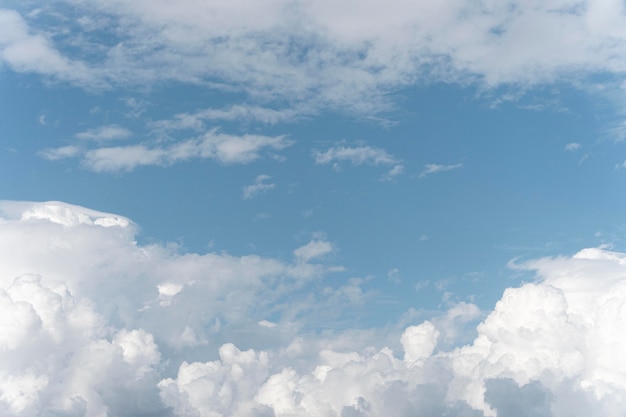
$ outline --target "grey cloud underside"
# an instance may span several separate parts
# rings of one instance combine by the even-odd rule
[[[254,256],[181,253],[171,246],[141,246],[134,241],[136,227],[128,218],[61,203],[1,202],[0,207],[0,326],[0,410],[4,416],[210,416],[497,416],[621,416],[626,405],[624,317],[622,313],[626,305],[626,254],[588,248],[571,257],[543,258],[510,267],[537,271],[537,281],[506,290],[499,302],[477,327],[473,343],[450,349],[448,339],[482,315],[475,305],[460,303],[438,317],[394,331],[387,328],[316,333],[306,329],[306,321],[319,319],[319,309],[302,307],[305,302],[340,312],[363,300],[345,295],[357,293],[362,282],[354,280],[344,287],[326,288],[316,300],[295,296],[317,278],[338,269],[323,260],[335,247],[321,238],[294,250],[292,262]],[[394,352],[381,341],[394,339],[399,349]]]

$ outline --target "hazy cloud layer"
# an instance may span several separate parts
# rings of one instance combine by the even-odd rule
[[[0,203],[0,325],[0,409],[3,415],[126,416],[145,414],[159,416],[408,416],[412,415],[435,416],[621,416],[626,405],[626,340],[621,331],[626,325],[626,254],[591,248],[570,257],[544,258],[510,265],[515,269],[537,271],[537,280],[508,290],[478,326],[474,342],[449,349],[446,339],[482,315],[474,305],[462,303],[427,321],[414,323],[395,336],[386,329],[364,329],[321,335],[299,332],[299,327],[317,319],[315,310],[294,315],[304,300],[276,303],[337,267],[314,261],[333,251],[332,243],[316,239],[294,250],[294,263],[256,256],[180,253],[173,246],[143,246],[135,243],[135,225],[127,218],[57,202],[40,203],[6,202]],[[333,294],[358,294],[360,280],[352,280],[321,292],[344,309],[360,297],[334,298]],[[400,350],[392,351],[384,341],[393,335]]]

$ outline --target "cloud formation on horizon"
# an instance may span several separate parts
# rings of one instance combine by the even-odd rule
[[[313,281],[337,268],[324,262],[322,256],[333,250],[331,243],[317,239],[294,250],[294,262],[248,255],[182,253],[168,245],[141,246],[135,241],[136,227],[130,219],[59,202],[38,203],[4,202],[0,204],[0,321],[0,409],[5,416],[55,415],[96,417],[147,414],[158,416],[381,416],[505,416],[514,415],[619,417],[626,406],[626,339],[621,331],[626,325],[626,254],[595,248],[585,249],[570,257],[543,258],[509,265],[514,269],[536,272],[536,280],[507,290],[491,312],[485,312],[471,344],[448,347],[444,339],[482,315],[475,305],[460,303],[438,317],[404,326],[395,334],[391,327],[317,333],[299,329],[318,318],[316,308],[301,309],[306,301],[327,308],[325,299],[336,300],[340,309],[348,308],[349,298],[332,295],[360,289],[358,280],[322,291],[323,298],[288,300]],[[395,351],[385,341],[396,338]]]

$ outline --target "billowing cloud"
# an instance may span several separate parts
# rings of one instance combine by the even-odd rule
[[[245,186],[243,188],[242,199],[250,199],[255,197],[260,194],[265,193],[277,186],[273,183],[265,182],[272,178],[267,175],[258,175],[253,184]]]
[[[355,329],[321,334],[298,330],[303,323],[319,321],[319,309],[293,315],[306,300],[300,297],[318,287],[305,285],[332,270],[323,263],[307,264],[334,250],[327,241],[316,239],[294,250],[294,264],[257,256],[179,253],[173,246],[141,245],[135,241],[136,225],[124,217],[57,202],[40,203],[4,202],[0,203],[0,327],[0,411],[10,417],[38,415],[95,416],[311,416],[510,416],[514,415],[620,417],[626,405],[626,341],[621,330],[626,326],[626,255],[597,248],[585,249],[570,257],[545,258],[510,264],[511,268],[536,272],[535,280],[507,290],[491,312],[481,312],[474,304],[458,303],[426,320],[400,328]],[[362,292],[363,280],[352,279],[333,288],[323,288],[318,295],[332,300],[343,310],[374,295]],[[474,329],[473,341],[455,346],[456,333]],[[475,329],[472,323],[483,317]]]

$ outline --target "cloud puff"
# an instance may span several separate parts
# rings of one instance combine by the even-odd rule
[[[328,309],[322,298],[314,299],[320,308],[299,309],[316,288],[306,283],[332,270],[323,263],[307,264],[334,250],[330,243],[316,239],[295,250],[293,264],[256,256],[180,253],[170,246],[136,244],[134,237],[136,226],[124,217],[57,202],[40,203],[4,202],[0,204],[0,351],[0,411],[7,416],[55,415],[96,417],[141,415],[168,416],[381,416],[510,416],[514,415],[620,417],[626,405],[626,341],[621,330],[626,326],[626,254],[595,248],[585,249],[570,257],[563,256],[510,264],[510,268],[536,272],[536,280],[506,290],[492,311],[482,312],[473,304],[459,303],[425,321],[398,328],[350,329],[319,333],[299,330],[306,321],[319,322],[321,308]],[[372,295],[361,292],[362,280],[353,279],[336,287],[325,288],[315,296],[331,298],[340,312]],[[474,331],[473,341],[455,346],[458,332]],[[472,323],[483,317],[475,329]]]
[[[256,177],[254,184],[248,185],[243,187],[243,191],[242,196],[243,199],[250,199],[255,197],[260,194],[265,193],[272,189],[274,189],[276,185],[272,183],[266,183],[265,181],[269,180],[271,177],[267,175],[260,175]]]

